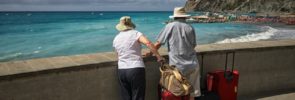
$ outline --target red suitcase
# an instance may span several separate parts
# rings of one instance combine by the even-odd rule
[[[189,100],[190,99],[189,95],[185,96],[176,96],[174,95],[170,92],[164,89],[161,94],[161,98],[163,98],[160,100]]]
[[[228,52],[226,55],[226,61],[225,70],[220,70],[212,72],[209,72],[207,76],[207,87],[208,91],[212,90],[212,91],[217,93],[219,95],[220,99],[221,100],[237,100],[237,94],[238,84],[239,74],[237,70],[233,70],[234,60],[234,56],[235,54],[233,52],[233,57],[232,70],[230,71],[228,71],[226,65],[227,67],[227,60]]]

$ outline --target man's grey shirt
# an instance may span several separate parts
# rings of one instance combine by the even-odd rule
[[[161,43],[162,45],[166,43],[167,41],[169,56],[169,63],[170,65],[174,65],[185,75],[190,74],[198,65],[196,54],[194,49],[196,45],[196,37],[194,28],[190,25],[183,22],[176,21],[166,25],[159,34],[157,38],[157,41]]]

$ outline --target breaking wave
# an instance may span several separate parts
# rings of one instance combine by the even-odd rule
[[[249,34],[235,38],[230,38],[230,39],[228,38],[221,41],[215,42],[218,43],[229,43],[244,42],[249,42],[254,41],[265,40],[273,38],[271,37],[274,36],[277,31],[278,33],[278,30],[269,26],[265,26],[262,28],[266,28],[267,30],[267,31],[259,33],[255,33]]]
[[[40,53],[40,51],[36,50],[36,51],[24,53],[20,52],[7,55],[3,56],[0,56],[0,61],[6,61],[16,59],[23,57],[24,57],[36,54]]]

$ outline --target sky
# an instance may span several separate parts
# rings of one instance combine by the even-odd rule
[[[0,0],[0,11],[173,11],[174,6],[175,7],[184,6],[186,0]]]

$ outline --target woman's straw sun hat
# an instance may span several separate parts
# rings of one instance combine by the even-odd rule
[[[184,18],[190,17],[192,15],[188,15],[186,12],[184,7],[176,7],[174,10],[174,14],[171,16],[168,17],[172,18],[181,17],[181,18],[185,17]]]
[[[119,24],[116,25],[116,29],[119,31],[123,31],[127,30],[134,29],[136,26],[132,23],[131,18],[130,16],[124,16],[120,18],[120,20]]]

